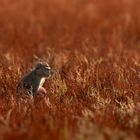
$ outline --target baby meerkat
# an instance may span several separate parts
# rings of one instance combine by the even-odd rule
[[[46,79],[50,77],[51,73],[51,68],[48,64],[44,63],[38,63],[34,69],[29,73],[23,77],[23,78],[19,83],[17,87],[17,93],[21,92],[19,91],[24,91],[29,95],[35,96],[36,94],[40,89],[45,91],[46,90],[42,87]]]

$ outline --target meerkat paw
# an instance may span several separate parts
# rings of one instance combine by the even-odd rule
[[[45,88],[41,87],[40,87],[37,92],[37,94],[44,95],[46,95],[47,92]]]

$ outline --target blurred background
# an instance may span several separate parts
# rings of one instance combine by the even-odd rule
[[[124,48],[126,47],[133,48],[139,46],[140,30],[139,25],[140,21],[139,16],[140,12],[139,8],[140,0],[121,0],[123,1],[111,0],[106,1],[100,0],[52,0],[54,1],[48,0],[0,0],[0,53],[13,52],[17,56],[20,52],[20,56],[29,55],[38,54],[42,55],[46,48],[51,48],[56,50],[63,49],[74,49],[79,48],[81,49],[85,47],[90,46],[90,50],[94,46],[100,46],[99,50],[100,50],[106,53],[110,45],[115,46],[115,42],[110,40],[119,40],[119,37],[121,38],[122,42],[125,42]],[[90,41],[90,45],[86,44]],[[100,43],[97,42],[103,42],[103,45]],[[82,45],[85,43],[86,45]],[[135,45],[131,44],[135,43]]]
[[[139,139],[140,135],[140,54],[140,0],[60,0],[0,0],[0,139],[12,140],[25,139],[31,140],[38,139],[44,140],[48,139],[73,140],[106,140],[110,139],[115,140],[131,140]],[[15,92],[17,84],[23,75],[31,69],[38,60],[42,60],[47,62],[58,72],[51,78],[47,81],[44,86],[47,91],[46,97],[41,97],[33,103],[22,99],[17,106]]]

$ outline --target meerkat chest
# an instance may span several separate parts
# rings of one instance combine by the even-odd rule
[[[45,81],[45,78],[42,78],[40,81],[39,88],[42,87]]]

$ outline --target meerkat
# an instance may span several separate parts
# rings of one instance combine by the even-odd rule
[[[17,87],[17,93],[21,92],[19,91],[24,91],[28,94],[27,95],[35,96],[39,90],[43,91],[47,91],[42,87],[46,79],[50,77],[51,73],[51,68],[48,64],[44,63],[38,63],[34,69],[29,73],[22,78]]]

